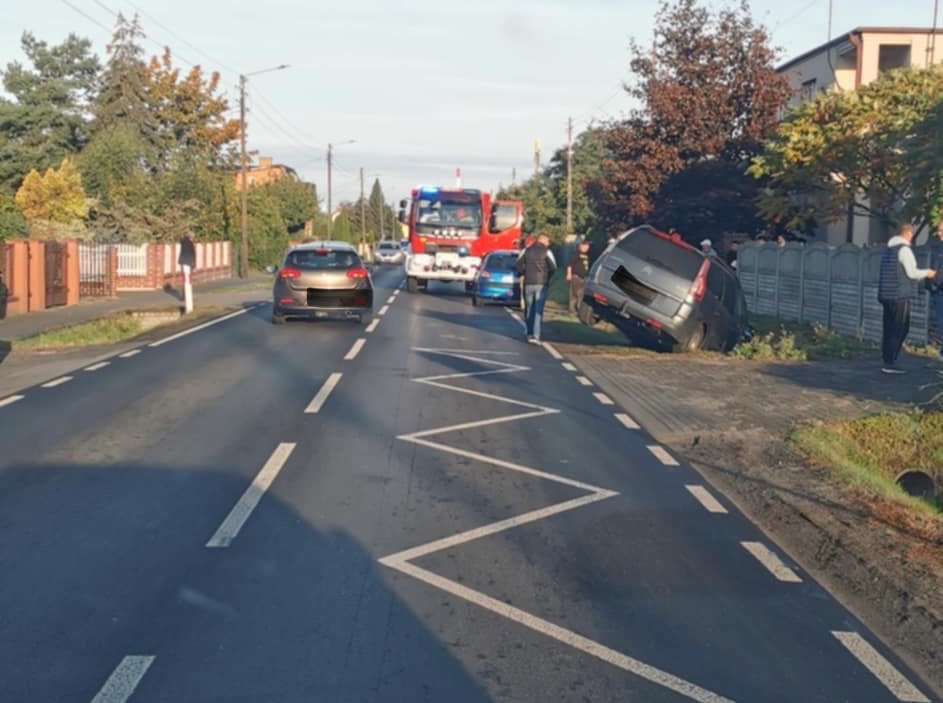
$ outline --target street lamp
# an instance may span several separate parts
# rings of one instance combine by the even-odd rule
[[[247,174],[246,129],[245,89],[247,77],[288,68],[287,63],[278,66],[240,75],[240,115],[241,179],[241,238],[239,272],[241,278],[248,278],[248,216],[247,195],[248,189]]]
[[[340,143],[336,145],[329,143],[327,153],[327,204],[328,226],[328,239],[330,239],[332,234],[333,221],[332,212],[332,153],[334,146],[340,146],[354,143],[357,141],[352,139]]]

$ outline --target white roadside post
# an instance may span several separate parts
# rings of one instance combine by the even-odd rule
[[[190,272],[190,265],[183,265],[184,283],[184,302],[185,314],[190,314],[193,310],[193,296]]]

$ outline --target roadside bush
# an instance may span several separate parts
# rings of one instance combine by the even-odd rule
[[[748,341],[742,342],[735,347],[730,353],[731,357],[747,360],[779,360],[802,361],[807,360],[808,356],[805,350],[799,348],[795,335],[782,327],[778,333],[770,332],[760,335],[756,335]]]

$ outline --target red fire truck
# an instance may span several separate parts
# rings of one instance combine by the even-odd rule
[[[521,244],[521,229],[523,218],[523,204],[519,201],[492,200],[490,195],[477,189],[421,186],[412,190],[411,200],[400,200],[399,220],[408,227],[408,249],[404,266],[407,277],[407,291],[414,292],[426,288],[430,280],[445,282],[463,281],[467,290],[470,290],[483,257],[491,251],[518,248]]]

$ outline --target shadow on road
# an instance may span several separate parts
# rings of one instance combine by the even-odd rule
[[[204,546],[247,487],[247,478],[230,475],[224,466],[210,470],[116,463],[107,465],[24,465],[5,468],[0,475],[0,494],[3,498],[0,563],[7,565],[0,597],[2,613],[0,700],[91,700],[125,655],[156,656],[134,695],[135,702],[180,700],[277,701],[346,700],[395,701],[417,700],[488,701],[490,697],[395,591],[400,578],[377,563],[377,557],[343,531],[313,524],[268,493],[227,550]]]

